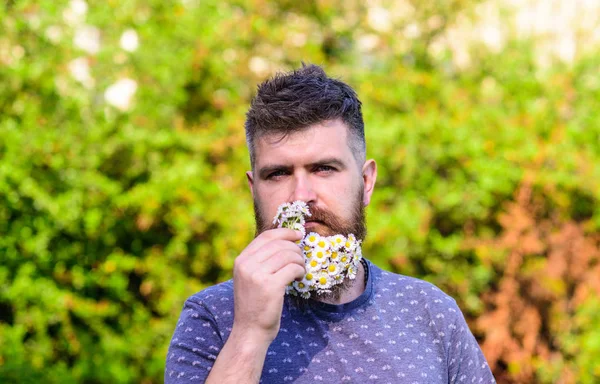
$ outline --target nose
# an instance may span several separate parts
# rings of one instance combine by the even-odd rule
[[[317,196],[310,179],[309,179],[308,175],[298,174],[300,175],[295,175],[295,183],[293,192],[292,196],[292,201],[300,200],[306,202],[307,204],[311,203],[315,203]]]

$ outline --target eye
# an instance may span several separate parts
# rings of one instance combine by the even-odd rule
[[[277,170],[272,172],[267,175],[267,180],[275,180],[284,176],[288,174],[288,172],[284,170]]]
[[[333,167],[328,165],[318,165],[315,169],[316,172],[330,173],[335,171],[337,170]]]

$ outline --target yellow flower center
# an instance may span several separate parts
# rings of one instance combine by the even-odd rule
[[[324,257],[324,253],[322,251],[318,251],[316,254],[317,258],[322,258]]]
[[[301,282],[299,282],[298,285],[298,287],[302,289],[303,288],[306,286]]]
[[[330,272],[334,272],[336,269],[335,265],[330,265],[328,268]]]
[[[336,252],[332,252],[331,257],[332,260],[336,260],[338,257],[338,253]]]
[[[316,267],[318,264],[319,263],[315,260],[312,260],[310,263],[311,267]]]
[[[307,245],[304,246],[304,251],[308,251],[312,248]]]
[[[319,284],[324,285],[326,285],[327,281],[327,278],[325,277],[320,277],[319,280]]]
[[[318,244],[319,247],[324,248],[326,244],[322,239]]]
[[[309,241],[312,242],[316,241],[316,237],[313,235],[309,237]]]
[[[341,259],[342,262],[346,262],[348,260],[346,256],[343,256]]]
[[[305,277],[307,281],[308,280],[312,280],[313,279],[313,275],[311,273],[307,273]]]

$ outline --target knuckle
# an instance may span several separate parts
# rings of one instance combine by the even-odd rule
[[[263,281],[264,279],[261,273],[257,271],[255,271],[249,276],[249,280],[254,284],[256,285],[260,285]]]

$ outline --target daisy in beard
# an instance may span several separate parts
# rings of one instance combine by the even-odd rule
[[[302,281],[305,282],[306,285],[311,286],[315,284],[315,277],[312,272],[308,272]]]
[[[317,242],[315,247],[324,251],[326,251],[330,249],[330,241],[328,241],[328,238],[322,237],[317,241]]]
[[[323,264],[329,257],[331,253],[326,250],[319,248],[318,248],[313,251],[313,258],[316,260],[321,264]]]
[[[352,256],[352,264],[357,265],[359,265],[358,264],[362,258],[362,252],[360,247],[358,247],[355,251]]]
[[[330,262],[326,269],[328,274],[331,276],[336,277],[334,276],[340,275],[341,277],[340,273],[341,269],[339,264],[334,262]]]
[[[354,235],[353,234],[349,234],[347,238],[345,243],[344,246],[348,251],[354,251],[356,248],[358,244],[358,243]]]
[[[357,268],[353,265],[349,265],[347,272],[348,278],[353,279],[356,277],[357,272]]]
[[[318,273],[317,282],[317,287],[322,290],[328,290],[332,285],[333,279],[329,276],[327,272],[322,271]]]
[[[347,268],[349,265],[351,261],[351,256],[344,252],[345,253],[341,253],[339,261],[343,268]]]
[[[334,262],[338,262],[340,258],[339,255],[340,255],[338,251],[332,251],[330,257],[331,261]]]
[[[331,237],[330,238],[330,242],[332,250],[338,251],[340,248],[344,246],[345,242],[346,239],[342,235],[338,234]]]
[[[308,260],[307,261],[305,264],[307,271],[315,273],[321,270],[322,269],[321,265],[315,258]]]
[[[343,282],[344,276],[343,274],[338,274],[334,276],[333,275],[334,284],[339,284]]]
[[[315,247],[319,241],[320,241],[321,237],[320,235],[314,232],[312,232],[307,235],[306,236],[303,241],[304,243],[305,244],[311,247]]]
[[[306,292],[308,292],[310,288],[310,286],[304,279],[301,281],[295,281],[292,283],[297,292],[301,293]]]
[[[305,259],[306,275],[301,281],[291,282],[286,288],[286,293],[307,299],[311,297],[311,291],[319,294],[329,292],[332,286],[343,283],[346,278],[355,279],[357,269],[362,256],[359,240],[352,234],[347,237],[340,234],[331,236],[322,236],[312,231],[307,236],[304,230],[305,220],[304,216],[308,211],[308,207],[304,202],[296,201],[296,202],[282,204],[278,209],[274,222],[280,227],[290,228],[299,230],[302,226],[303,239],[297,242],[303,253]]]

